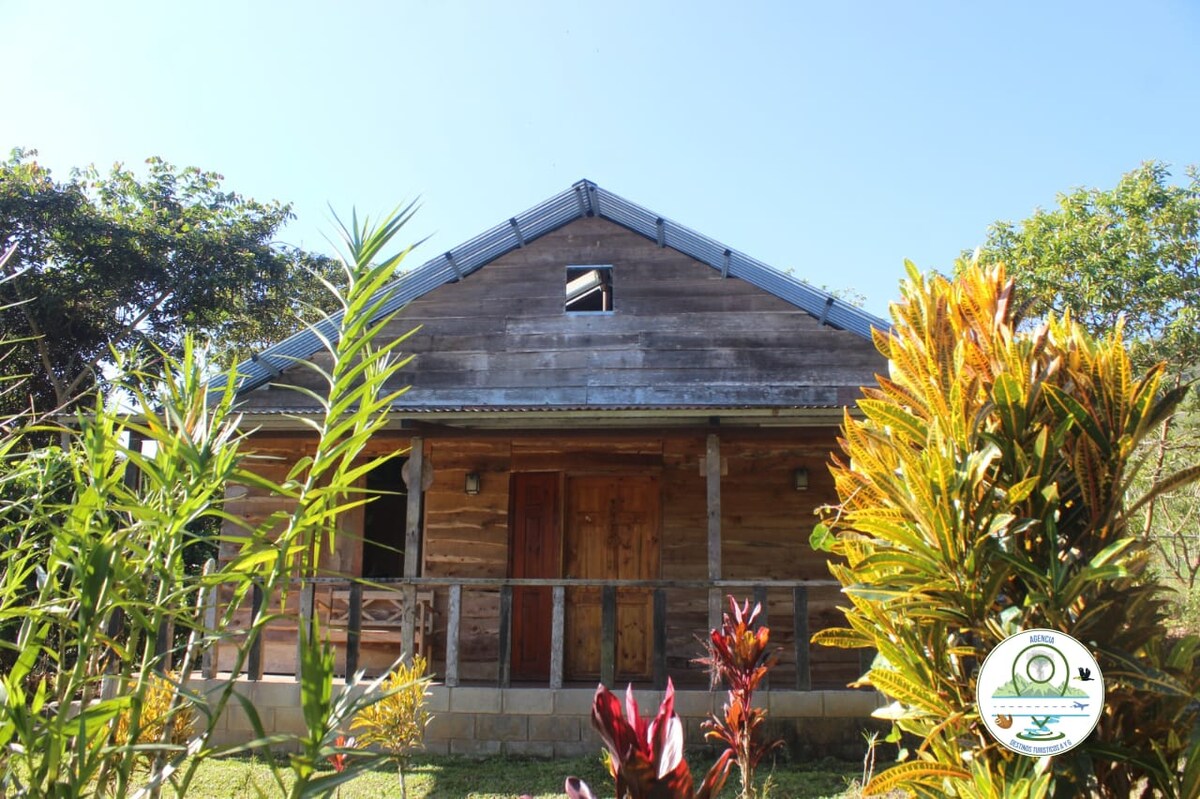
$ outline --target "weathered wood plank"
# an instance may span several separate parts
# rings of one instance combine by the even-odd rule
[[[810,666],[810,643],[807,588],[803,587],[796,587],[793,591],[793,623],[796,671],[795,675],[796,685],[796,690],[803,691],[812,690],[812,680]]]
[[[446,636],[445,682],[448,687],[456,687],[459,683],[459,654],[460,632],[462,609],[462,587],[458,585],[451,585],[449,591]]]
[[[721,455],[720,436],[711,432],[706,439],[706,458],[705,462],[707,521],[707,573],[710,581],[717,581],[722,577],[721,480]],[[709,627],[714,628],[720,624],[720,591],[709,591]]]
[[[614,687],[615,678],[616,654],[617,589],[613,586],[604,586],[601,590],[601,624],[600,665],[601,683],[610,688]]]
[[[500,591],[499,657],[498,670],[498,685],[502,688],[509,688],[511,680],[512,641],[511,639],[512,625],[513,592],[511,586],[503,586]]]
[[[667,593],[665,589],[659,588],[654,590],[653,601],[653,641],[654,687],[658,690],[666,689],[667,677],[667,626],[668,622],[667,607]]]
[[[564,653],[563,649],[565,638],[564,632],[565,622],[565,587],[556,585],[552,590],[551,653],[549,681],[552,689],[562,688],[564,672]]]
[[[313,633],[314,605],[314,599],[315,585],[311,583],[304,583],[300,585],[299,608],[299,627],[305,632],[307,639],[301,635],[297,635],[296,646],[296,661],[295,678],[298,683],[301,677],[299,667],[303,654],[303,649],[306,644],[311,646],[315,644]]]
[[[349,614],[347,633],[346,656],[346,676],[349,677],[358,671],[362,628],[362,605],[363,589],[360,583],[355,582],[350,585]]]
[[[405,577],[415,577],[419,574],[422,522],[422,506],[424,462],[424,439],[415,435],[411,440],[407,472],[409,476],[407,497],[405,541],[403,557],[403,572]],[[410,587],[404,591],[403,618],[401,630],[401,650],[407,662],[411,662],[415,649],[416,598],[414,590]]]
[[[247,667],[249,680],[261,680],[263,675],[263,639],[264,633],[261,631],[253,637],[248,657]],[[255,581],[252,588],[251,626],[257,625],[262,615],[265,600],[263,588],[259,582]]]
[[[204,648],[201,660],[202,674],[205,679],[215,679],[217,674],[217,667],[219,656],[220,638],[216,636],[217,630],[217,603],[219,591],[219,586],[212,586],[205,589],[203,619],[204,628],[203,632],[205,636],[214,636],[212,644]],[[216,560],[210,558],[205,564],[204,571],[205,576],[212,574],[217,568]],[[116,631],[109,630],[111,638],[116,638]]]
[[[418,323],[424,326],[402,346],[419,357],[399,379],[438,389],[439,397],[426,397],[418,390],[404,400],[431,406],[450,402],[456,393],[489,386],[507,391],[490,399],[516,404],[521,390],[560,387],[576,370],[600,381],[625,377],[605,377],[605,373],[670,366],[674,357],[710,373],[707,379],[680,378],[688,384],[703,385],[734,379],[729,374],[749,374],[762,385],[775,385],[809,369],[852,371],[854,386],[868,382],[883,363],[868,340],[823,326],[810,314],[739,279],[722,280],[716,270],[604,220],[577,220],[517,251],[506,254],[464,280],[441,287],[411,303],[385,333],[389,336],[404,335]],[[596,316],[563,313],[566,265],[598,262],[613,265],[616,313]],[[263,387],[247,397],[250,407],[295,406],[303,400],[294,394]],[[310,385],[314,376],[289,368],[284,378]],[[563,397],[528,397],[530,405],[576,401]],[[648,376],[642,386],[661,382]],[[566,374],[543,375],[549,368]]]

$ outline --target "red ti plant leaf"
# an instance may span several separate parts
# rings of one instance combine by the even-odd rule
[[[691,774],[683,755],[683,726],[674,709],[674,687],[669,680],[666,694],[653,720],[641,718],[631,685],[627,689],[624,713],[618,698],[602,685],[598,687],[593,704],[592,721],[607,748],[609,765],[615,783],[617,799],[710,799],[723,787],[730,765],[729,758],[722,757],[704,779],[699,792],[695,792]],[[575,778],[569,778],[565,786],[570,799],[594,799],[590,787]]]
[[[328,759],[335,771],[339,773],[343,772],[346,767],[346,760],[347,756],[344,750],[348,748],[352,749],[357,745],[354,737],[348,739],[339,735],[335,741],[335,754],[330,755]]]

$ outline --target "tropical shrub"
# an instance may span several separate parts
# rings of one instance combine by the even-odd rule
[[[700,661],[710,671],[714,685],[723,683],[728,687],[727,698],[720,715],[713,714],[703,725],[707,730],[706,738],[725,745],[726,749],[718,760],[718,764],[731,759],[738,765],[741,784],[739,799],[754,799],[758,794],[754,778],[757,767],[765,756],[783,744],[782,739],[764,740],[762,728],[767,710],[753,705],[753,695],[778,659],[778,652],[768,648],[770,632],[766,625],[753,626],[762,608],[757,604],[751,609],[748,600],[741,605],[730,595],[730,612],[722,614],[722,627],[711,630],[707,644],[708,655]]]
[[[627,688],[624,714],[619,700],[603,685],[598,686],[593,703],[591,718],[605,745],[607,767],[615,782],[615,799],[709,799],[718,795],[725,782],[732,760],[728,753],[712,766],[697,792],[684,755],[683,725],[675,711],[673,683],[669,679],[666,692],[654,719],[641,718],[631,685]],[[595,799],[595,795],[586,783],[573,776],[566,780],[565,789],[570,799]]]
[[[131,709],[124,710],[117,716],[112,740],[114,745],[121,747],[134,743],[142,745],[153,744],[163,741],[182,746],[188,742],[195,733],[196,714],[190,702],[185,699],[176,709],[172,707],[178,695],[179,674],[168,673],[161,676],[157,674],[149,675],[150,683],[140,710],[141,717],[135,724],[131,718]],[[135,740],[131,735],[131,731],[135,725],[141,730]]]
[[[351,729],[358,732],[357,741],[364,746],[375,746],[382,750],[397,767],[402,797],[406,797],[405,770],[410,753],[423,744],[425,729],[432,717],[427,708],[428,687],[432,679],[426,673],[426,660],[417,654],[410,662],[397,664],[383,683],[384,694],[375,702],[363,708],[351,721]]]
[[[913,754],[872,778],[866,793],[901,787],[923,796],[1068,796],[1129,797],[1135,790],[1187,798],[1200,795],[1200,649],[1195,637],[1172,640],[1164,634],[1164,593],[1146,571],[1148,551],[1129,520],[1152,496],[1197,477],[1196,466],[1166,478],[1142,498],[1128,497],[1140,442],[1153,434],[1182,398],[1186,388],[1160,392],[1161,367],[1135,375],[1118,326],[1098,340],[1065,314],[1023,333],[1020,303],[1002,267],[964,267],[956,280],[922,276],[910,263],[900,302],[892,306],[893,329],[874,333],[876,346],[888,360],[888,373],[858,402],[864,418],[845,415],[841,449],[832,466],[841,504],[826,509],[811,542],[842,557],[829,567],[844,587],[847,627],[821,631],[813,639],[824,645],[877,649],[878,657],[860,683],[875,687],[894,701],[881,715],[921,742]],[[1090,739],[1067,753],[1037,760],[1010,752],[991,739],[978,717],[974,694],[977,668],[991,649],[1012,632],[1041,627],[1069,633],[1095,653],[1105,676],[1107,707]]]

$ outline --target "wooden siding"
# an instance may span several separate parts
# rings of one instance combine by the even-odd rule
[[[660,580],[703,580],[707,578],[705,481],[699,467],[705,451],[705,433],[638,438],[631,433],[616,439],[549,432],[541,438],[435,439],[426,443],[436,474],[426,499],[425,577],[506,577],[508,566],[508,471],[557,471],[567,474],[653,474],[660,477],[662,498]],[[811,550],[807,541],[815,521],[814,508],[837,500],[826,465],[836,432],[830,429],[783,430],[771,437],[722,430],[722,577],[729,579],[823,579],[829,576],[824,555]],[[494,680],[498,671],[499,593],[467,589],[463,593],[460,674],[463,680]],[[690,661],[701,654],[699,638],[707,628],[707,599],[705,591],[668,590],[668,672],[679,685],[701,686],[706,679]],[[793,685],[795,668],[791,591],[779,590],[768,594],[768,619],[772,619],[772,641],[784,649],[774,680]],[[858,676],[857,652],[819,649],[812,662],[813,687],[837,688]],[[810,631],[838,624],[841,597],[835,589],[809,590]],[[443,653],[447,596],[438,592],[433,652]],[[470,470],[482,473],[481,494],[465,495],[462,482]],[[799,492],[792,488],[793,470],[807,467],[810,488]]]
[[[404,348],[417,356],[400,378],[413,389],[400,400],[404,406],[435,408],[520,405],[538,406],[703,405],[832,406],[848,401],[848,390],[871,381],[883,364],[870,342],[852,333],[825,327],[809,314],[737,278],[724,278],[714,269],[605,220],[581,219],[493,262],[458,283],[444,285],[410,304],[387,332],[399,336],[419,326]],[[566,265],[608,264],[613,266],[615,311],[602,314],[567,314],[564,307]],[[309,400],[285,389],[262,387],[247,395],[248,410],[305,406]],[[314,377],[292,367],[282,380],[321,389]]]
[[[511,472],[551,472],[563,475],[643,475],[657,478],[661,496],[659,573],[650,576],[665,580],[703,580],[707,578],[705,479],[701,470],[707,431],[676,431],[667,436],[627,432],[615,437],[558,431],[535,436],[424,439],[424,454],[433,467],[433,480],[424,497],[421,576],[505,578],[509,573],[509,486]],[[823,554],[811,551],[807,542],[815,520],[813,509],[837,499],[826,465],[836,432],[831,429],[808,428],[770,434],[721,430],[722,577],[726,579],[821,579],[829,576]],[[500,601],[498,591],[466,588],[463,592],[459,654],[462,681],[493,681],[497,675]],[[699,638],[707,628],[707,597],[704,591],[675,589],[667,591],[667,671],[679,686],[703,686],[704,676],[690,661],[701,654]],[[794,684],[792,592],[777,589],[768,594],[767,611],[774,643],[782,647],[782,660],[773,678],[783,685]],[[264,456],[254,466],[262,475],[281,480],[293,460],[311,451],[310,437],[260,434],[252,437],[252,447]],[[812,675],[814,688],[838,688],[857,676],[857,652],[819,649],[813,656]],[[355,575],[361,562],[361,515],[343,519],[336,550],[322,564],[327,575]],[[287,672],[295,659],[295,606],[268,634],[264,655],[267,672]],[[227,509],[253,525],[277,510],[288,510],[286,502],[255,489],[235,489]],[[838,624],[840,596],[834,588],[809,590],[810,631]],[[364,632],[362,665],[375,669],[390,663],[399,651],[395,632]],[[435,591],[432,647],[434,671],[442,671],[449,593],[439,588]],[[408,439],[390,435],[375,440],[372,452],[405,449]],[[809,490],[793,490],[792,472],[801,466],[809,471]],[[481,493],[468,496],[463,486],[468,471],[481,474]],[[220,556],[227,561],[235,555],[236,543],[223,542]],[[238,529],[227,523],[225,535],[235,535]],[[334,642],[344,642],[344,633],[334,632]]]

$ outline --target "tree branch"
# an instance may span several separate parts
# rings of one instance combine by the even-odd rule
[[[140,314],[109,339],[110,346],[115,346],[141,324],[171,296],[172,292],[168,289],[160,292],[154,300],[144,308]],[[73,392],[81,385],[83,380],[90,374],[94,374],[99,365],[100,359],[98,356],[85,364],[67,388],[67,392]]]

